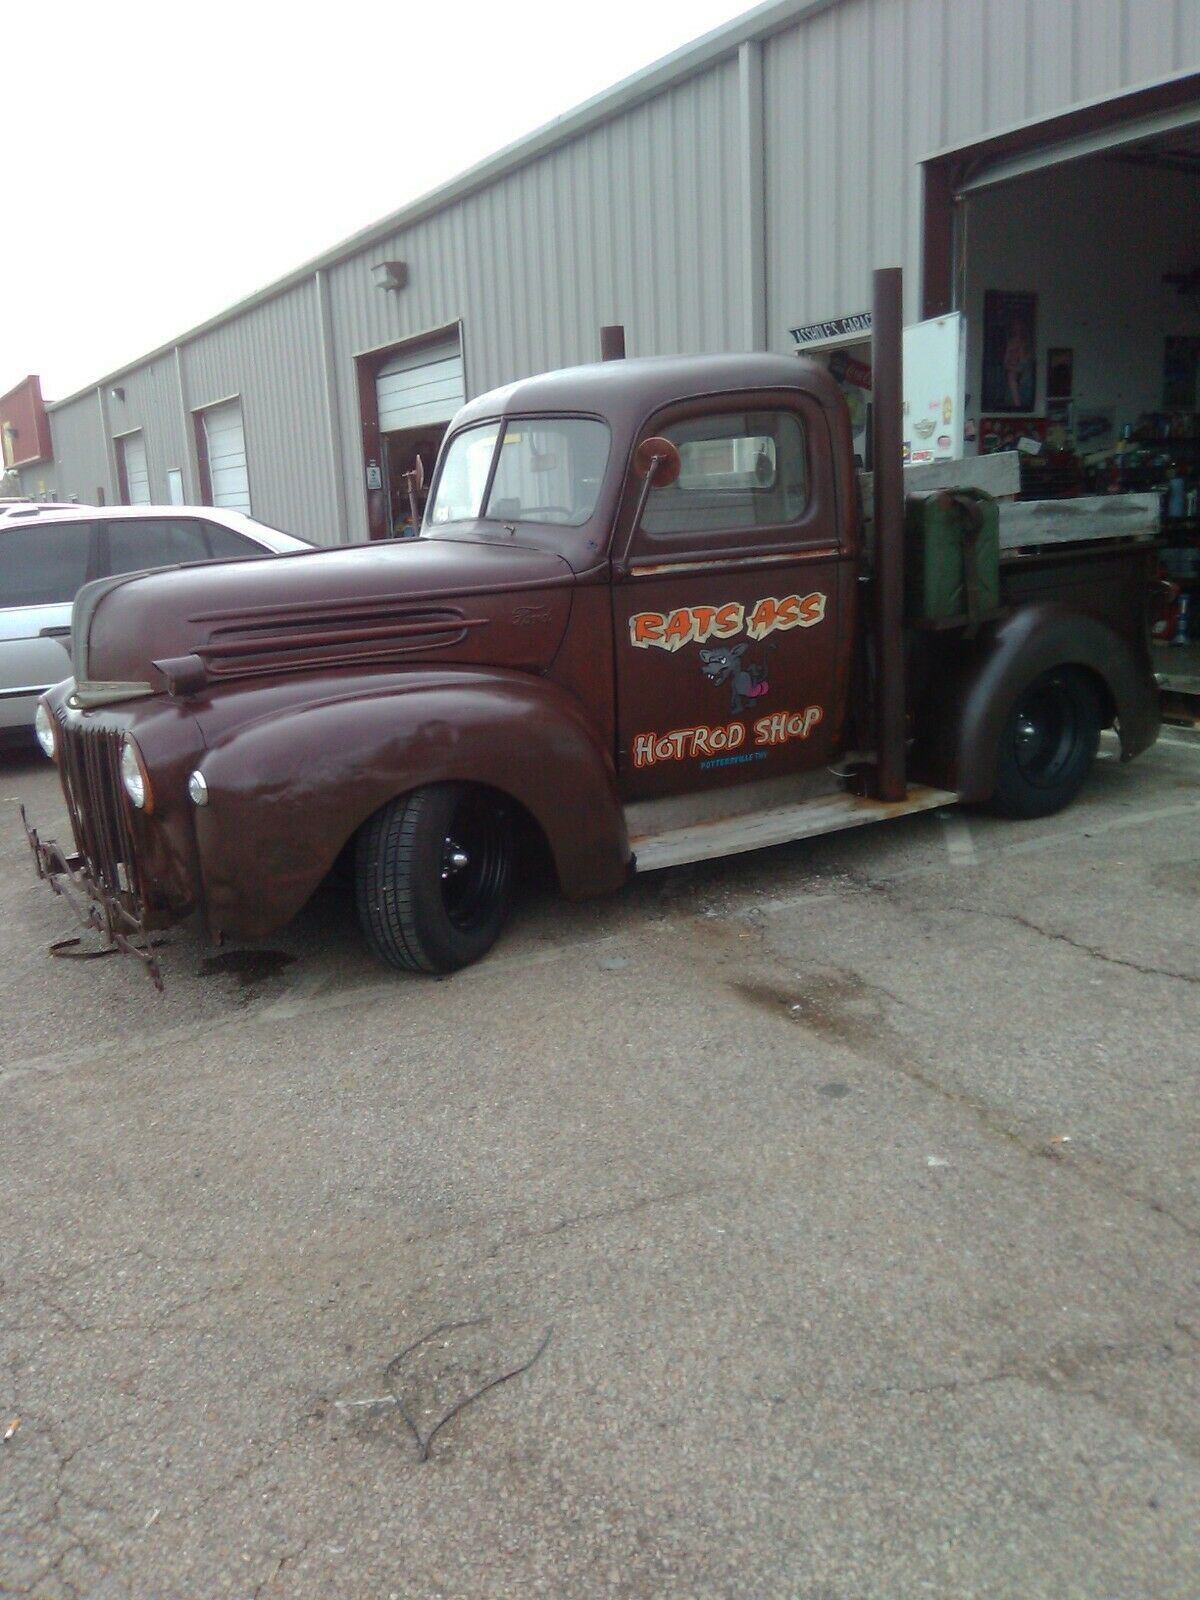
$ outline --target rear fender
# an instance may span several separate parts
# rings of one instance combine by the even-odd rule
[[[1157,691],[1148,657],[1141,659],[1126,639],[1100,621],[1054,604],[1025,606],[970,647],[959,670],[943,682],[927,715],[932,726],[919,730],[918,744],[926,751],[923,776],[971,801],[986,801],[995,790],[998,741],[1021,691],[1040,674],[1061,666],[1076,666],[1093,674],[1107,692],[1106,720],[1117,725],[1124,759],[1129,760],[1154,742],[1160,727]]]
[[[200,762],[210,800],[195,813],[210,930],[256,937],[284,924],[302,907],[359,827],[384,804],[417,786],[451,779],[485,784],[505,793],[526,809],[546,836],[564,894],[575,899],[619,887],[627,873],[629,846],[612,763],[574,699],[554,685],[518,672],[458,672],[408,676],[373,693],[328,697],[260,716],[219,740]]]

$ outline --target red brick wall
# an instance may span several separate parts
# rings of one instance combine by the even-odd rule
[[[52,458],[52,450],[49,426],[38,377],[31,374],[0,398],[0,438],[3,442],[4,467],[14,467]]]

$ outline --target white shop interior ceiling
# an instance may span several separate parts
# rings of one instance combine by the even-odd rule
[[[1144,412],[1162,410],[1164,341],[1170,335],[1200,335],[1200,300],[1163,281],[1165,273],[1186,273],[1200,264],[1200,173],[1112,157],[1093,157],[1060,165],[971,195],[966,201],[967,416],[980,417],[984,299],[987,290],[1028,291],[1036,294],[1037,395],[1033,415],[1045,414],[1047,350],[1067,346],[1074,352],[1073,398],[1078,406],[1115,408],[1118,429]]]

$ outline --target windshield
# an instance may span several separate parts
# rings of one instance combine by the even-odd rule
[[[482,517],[503,522],[526,522],[578,527],[594,514],[608,458],[610,439],[607,425],[591,418],[551,417],[511,420],[503,426],[491,424],[466,430],[455,438],[447,451],[427,520],[430,526]]]
[[[427,520],[434,524],[471,520],[480,516],[496,442],[500,431],[499,423],[464,430],[452,441],[442,466],[435,496],[430,505]]]

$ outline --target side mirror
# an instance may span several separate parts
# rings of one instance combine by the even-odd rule
[[[661,436],[653,436],[642,441],[636,448],[633,465],[635,474],[657,487],[668,487],[678,480],[682,467],[680,452],[673,442]]]
[[[643,482],[637,505],[617,568],[623,572],[626,568],[634,535],[641,522],[652,487],[668,487],[678,480],[682,467],[680,452],[673,442],[661,436],[652,436],[640,442],[635,451],[633,462],[634,474]]]

